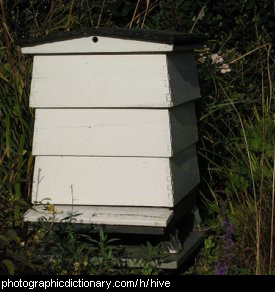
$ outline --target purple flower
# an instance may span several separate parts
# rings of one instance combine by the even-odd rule
[[[224,215],[223,221],[221,225],[222,228],[226,235],[232,235],[233,233],[233,226],[228,216],[224,214],[223,217]]]
[[[233,256],[232,252],[233,244],[234,246],[233,237],[233,225],[229,218],[225,212],[224,208],[223,207],[222,210],[223,222],[221,223],[221,227],[224,233],[222,237],[223,241],[223,248],[219,259],[215,266],[215,274],[218,275],[224,275],[228,274],[229,264],[229,259]]]
[[[215,275],[227,275],[228,273],[228,264],[225,260],[222,260],[218,261],[215,267]]]
[[[221,225],[222,228],[224,232],[223,238],[224,242],[224,249],[227,253],[228,255],[230,254],[231,256],[231,251],[234,243],[233,242],[232,235],[233,237],[233,225],[230,220],[228,216],[224,215],[224,219]]]

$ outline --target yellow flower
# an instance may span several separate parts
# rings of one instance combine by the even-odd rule
[[[62,211],[58,211],[58,209],[53,205],[48,203],[45,208],[47,212],[54,215],[62,213]]]
[[[83,265],[85,268],[88,264],[88,261],[86,257],[83,261]]]
[[[74,269],[75,271],[79,270],[80,266],[80,263],[79,262],[75,262],[74,265]]]

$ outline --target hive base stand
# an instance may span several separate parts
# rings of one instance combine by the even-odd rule
[[[150,267],[173,270],[177,269],[188,260],[198,249],[202,245],[204,240],[209,233],[209,229],[203,229],[200,225],[200,219],[196,211],[186,215],[168,232],[164,235],[147,237],[149,236],[138,237],[138,235],[131,239],[123,237],[119,240],[123,243],[114,246],[114,250],[118,250],[115,256],[115,262],[117,266],[127,268],[143,268],[145,265]],[[98,261],[99,258],[94,257],[93,260]]]
[[[183,246],[181,250],[175,253],[170,253],[164,254],[162,258],[153,259],[149,262],[152,267],[163,269],[177,269],[192,256],[193,253],[200,247],[204,240],[207,234],[207,231],[191,231],[184,241]],[[144,255],[144,249],[140,246],[125,246],[123,254],[118,258],[118,265],[122,267],[139,268],[143,267],[144,263],[147,259],[143,259],[142,255]]]

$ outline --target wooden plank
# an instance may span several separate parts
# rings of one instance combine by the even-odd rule
[[[154,42],[143,41],[135,40],[131,40],[115,38],[99,36],[87,36],[89,37],[78,38],[69,40],[65,40],[40,44],[34,46],[30,46],[22,47],[21,50],[23,54],[80,54],[87,53],[91,54],[98,53],[115,53],[138,52],[165,52],[173,50],[173,45]]]
[[[181,157],[186,157],[190,154],[196,156],[195,151],[190,151],[191,146],[186,154],[179,153],[170,164],[170,158],[116,157],[85,157],[63,156],[36,156],[35,166],[33,180],[33,184],[32,201],[40,201],[46,198],[50,198],[52,204],[69,204],[86,205],[137,206],[170,207],[174,206],[174,194],[173,185],[177,185],[176,192],[176,199],[177,201],[184,197],[188,192],[198,184],[199,178],[194,174],[198,173],[198,169],[196,157],[185,160]],[[172,183],[171,173],[172,173],[171,167],[172,165],[174,178]],[[180,183],[174,180],[180,180]]]
[[[172,54],[167,57],[166,54],[149,54],[87,55],[70,55],[34,56],[33,73],[30,96],[30,106],[36,108],[48,107],[53,108],[59,107],[63,108],[102,107],[155,107],[166,108],[192,100],[199,97],[199,87],[196,75],[197,74],[196,67],[192,53],[188,52],[175,55],[179,56],[175,59]],[[180,65],[176,65],[178,61]]]
[[[75,205],[93,205],[148,206],[172,206],[172,196],[171,181],[167,180],[169,173],[169,159],[161,158],[104,157],[37,156],[35,160],[33,191],[32,201],[40,201],[45,198],[50,198],[52,204],[71,204],[73,199]]]
[[[187,104],[172,109],[169,118],[169,110],[165,109],[36,109],[35,125],[33,143],[33,155],[75,155],[108,156],[132,156],[155,157],[169,157],[189,146],[195,143],[198,140],[195,113],[193,104]],[[171,142],[171,138],[173,142],[173,152]],[[170,127],[170,119],[173,121]]]
[[[105,156],[148,156],[167,157],[171,156],[171,147],[169,123],[168,110],[114,109],[37,109],[36,114],[33,147],[33,155],[82,155]]]
[[[167,71],[165,55],[160,54],[158,55],[100,55],[38,56],[34,56],[33,73],[30,96],[30,106],[33,107],[167,107],[170,103],[168,75]]]
[[[168,225],[173,213],[172,209],[164,208],[136,207],[93,206],[65,205],[55,205],[57,212],[54,217],[52,213],[47,210],[47,206],[43,205],[39,205],[29,210],[24,216],[24,222],[38,222],[43,217],[51,222],[70,222],[70,219],[63,219],[74,215],[71,222],[76,223],[84,224],[107,225],[139,226],[164,227]]]

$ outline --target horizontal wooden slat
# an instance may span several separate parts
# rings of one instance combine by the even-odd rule
[[[192,146],[178,154],[172,159],[166,158],[120,157],[80,157],[58,156],[37,156],[35,159],[35,166],[33,180],[32,202],[40,201],[46,198],[50,198],[53,204],[67,204],[88,205],[140,206],[165,207],[173,207],[175,202],[174,194],[177,193],[176,201],[180,200],[198,184],[199,178],[195,147]],[[173,180],[180,180],[180,184]],[[173,189],[174,183],[177,188]]]
[[[30,209],[24,216],[24,221],[29,222],[38,222],[43,217],[48,220],[54,220],[54,222],[69,222],[70,218],[64,221],[64,218],[69,217],[71,218],[72,222],[77,223],[85,224],[108,225],[138,226],[166,227],[168,225],[173,213],[172,209],[164,208],[135,207],[93,206],[82,206],[76,205],[72,206],[68,205],[54,205],[57,212],[53,219],[53,214],[47,210],[47,206],[43,205],[34,206],[34,210]]]
[[[30,97],[30,106],[36,108],[54,108],[59,107],[63,108],[102,107],[169,107],[186,102],[199,97],[199,87],[197,77],[196,66],[193,54],[189,52],[172,55],[158,54],[149,55],[144,54],[114,55],[70,55],[34,56],[33,73]]]
[[[188,103],[170,111],[166,109],[37,109],[36,114],[33,145],[33,155],[73,155],[108,156],[127,156],[170,157],[174,154],[193,144],[197,141],[197,132],[195,112],[193,104]],[[171,139],[173,139],[173,150]],[[170,119],[174,122],[171,124]],[[172,131],[173,137],[170,136]]]

